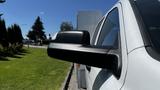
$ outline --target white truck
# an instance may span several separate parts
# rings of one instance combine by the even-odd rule
[[[87,90],[160,90],[160,30],[160,0],[120,0],[112,7],[102,19],[97,26],[92,39],[90,41],[90,34],[86,31],[68,31],[58,32],[55,42],[49,45],[47,50],[49,56],[63,60],[82,64],[86,65],[86,82]]]

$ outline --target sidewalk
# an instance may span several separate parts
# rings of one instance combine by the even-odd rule
[[[70,82],[68,88],[68,90],[81,90],[79,89],[78,88],[77,82],[77,78],[76,74],[75,69],[74,69],[72,74]]]
[[[47,45],[41,46],[33,45],[29,45],[30,46],[29,47],[36,48],[42,48],[47,49],[48,46]],[[27,45],[26,44],[23,46],[27,47],[28,47],[29,46]]]
[[[68,89],[66,90],[87,90],[85,89],[79,89],[78,86],[77,80],[77,76],[75,68],[74,67],[72,74],[69,84]]]

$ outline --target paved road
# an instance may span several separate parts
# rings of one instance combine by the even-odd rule
[[[38,48],[42,48],[47,49],[48,46],[47,45],[43,46],[41,46],[29,45],[29,47]],[[23,45],[26,47],[28,47],[28,45]]]

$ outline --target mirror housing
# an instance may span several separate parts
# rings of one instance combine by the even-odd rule
[[[89,32],[85,31],[62,31],[58,33],[56,37],[55,42],[62,43],[69,43],[76,44],[89,45],[90,43],[90,37]]]
[[[105,49],[103,48],[91,46],[89,44],[90,41],[89,34],[87,31],[65,31],[58,33],[57,37],[55,40],[55,42],[49,44],[47,51],[48,52],[48,56],[62,60],[77,63],[92,66],[101,68],[109,70],[118,78],[120,77],[121,68],[121,64],[119,60],[119,58],[117,54],[109,54],[110,50],[113,50],[112,47],[105,47]]]

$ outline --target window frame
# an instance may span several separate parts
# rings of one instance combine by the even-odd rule
[[[103,23],[105,19],[105,17],[103,17],[98,23],[94,32],[93,37],[91,43],[91,45],[94,45],[97,39],[98,34],[100,30],[102,27]]]
[[[117,9],[118,13],[117,12],[118,16],[119,24],[118,39],[118,48],[117,49],[113,48],[110,49],[108,53],[108,54],[111,53],[115,53],[117,55],[120,62],[119,65],[121,69],[119,72],[119,75],[117,79],[118,81],[120,79],[122,71],[122,53],[121,49],[122,51],[121,44],[120,30],[121,32],[120,27],[120,22],[121,24],[120,19],[120,14],[119,16],[120,12],[119,14],[119,8],[117,7],[115,7],[110,11],[109,12],[105,18],[104,19],[100,29],[97,35],[97,39],[96,46],[97,46],[101,32],[102,32],[103,24],[104,26],[106,19],[107,21],[107,18],[112,11],[116,9]],[[109,47],[104,48],[106,47],[102,47],[102,48],[106,49]],[[101,72],[103,70],[102,68]],[[98,47],[99,47],[99,46],[98,45]],[[101,47],[101,46],[100,45],[100,47]]]
[[[117,10],[118,11],[118,15],[119,25],[118,38],[118,42],[119,40],[118,45],[118,49],[122,48],[120,46],[121,42],[120,44],[121,40],[120,42],[120,23],[119,10],[118,7],[116,7],[112,9],[107,15],[104,19],[102,25],[101,24],[101,29],[99,30],[99,34],[96,35],[98,35],[97,38],[96,46],[98,46],[99,40],[100,40],[100,36],[102,32],[102,30],[106,21],[110,14],[111,13],[115,10]],[[103,47],[103,46],[101,46],[99,47]],[[105,48],[105,45],[104,47]]]

